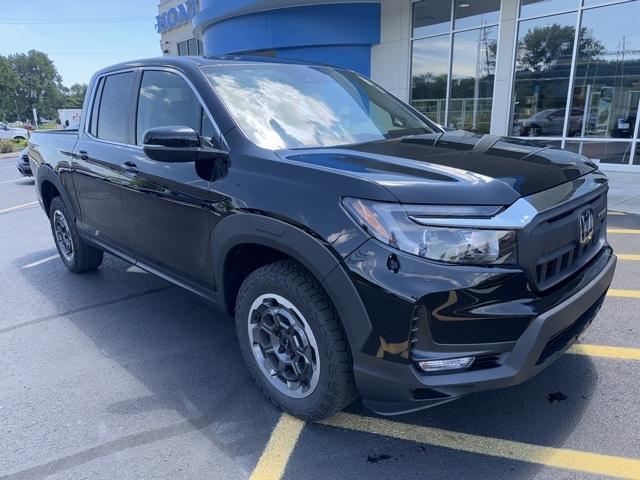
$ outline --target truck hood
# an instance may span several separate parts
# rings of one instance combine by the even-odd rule
[[[320,168],[336,170],[341,173],[375,182],[390,191],[400,202],[410,203],[497,205],[509,205],[522,196],[527,196],[569,181],[595,170],[597,166],[583,156],[562,150],[550,148],[540,143],[489,135],[477,135],[462,131],[453,131],[444,133],[426,134],[336,148],[324,148],[280,151],[279,155],[291,161],[307,163]]]

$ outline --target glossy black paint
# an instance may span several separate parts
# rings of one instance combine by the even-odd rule
[[[162,58],[116,65],[95,74],[83,110],[83,120],[88,117],[91,95],[100,76],[125,69],[136,72],[136,89],[144,69],[165,69],[187,77],[218,129],[207,146],[187,145],[186,149],[202,149],[208,155],[172,158],[170,149],[159,156],[135,142],[135,92],[127,117],[128,141],[121,143],[105,142],[92,137],[81,124],[80,133],[34,133],[30,145],[39,198],[45,208],[51,183],[69,204],[86,239],[145,268],[233,310],[237,283],[234,272],[245,272],[245,265],[259,265],[261,259],[242,256],[247,251],[272,252],[297,259],[321,281],[343,321],[354,359],[354,369],[360,393],[374,409],[388,414],[441,403],[462,393],[473,371],[449,375],[451,385],[417,372],[415,360],[469,354],[507,356],[548,312],[565,309],[564,324],[584,313],[571,302],[589,285],[589,300],[593,305],[608,287],[609,277],[597,277],[602,271],[612,272],[615,259],[606,245],[577,272],[547,292],[534,287],[528,264],[511,267],[482,267],[446,265],[399,252],[372,239],[347,215],[340,202],[346,196],[389,202],[472,205],[510,205],[521,197],[553,187],[594,171],[595,166],[577,155],[514,139],[447,132],[335,148],[271,151],[257,147],[245,138],[198,69],[199,65],[233,62],[239,58]],[[164,149],[180,148],[174,128],[149,134],[148,140]],[[536,370],[528,364],[511,379],[486,383],[486,388],[522,381]],[[437,401],[424,392],[416,397],[413,390],[435,387]],[[532,339],[531,349],[543,348],[546,337]],[[241,61],[275,61],[245,58]]]

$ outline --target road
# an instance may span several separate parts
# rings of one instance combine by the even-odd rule
[[[628,256],[620,261],[613,284],[619,296],[610,296],[590,329],[581,340],[582,349],[566,354],[544,372],[522,385],[502,390],[475,394],[433,409],[399,417],[382,418],[365,411],[358,402],[324,424],[307,425],[276,410],[255,387],[238,352],[232,319],[200,298],[108,255],[99,271],[77,276],[67,271],[56,256],[47,218],[35,201],[33,181],[18,178],[13,159],[1,159],[0,168],[0,424],[0,479],[199,479],[272,478],[305,479],[405,478],[460,479],[588,479],[614,477],[640,478],[640,326],[640,216],[610,214],[609,228],[625,229],[608,237],[618,252]]]

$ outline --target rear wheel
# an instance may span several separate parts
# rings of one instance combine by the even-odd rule
[[[313,275],[293,260],[283,260],[261,267],[247,277],[240,288],[236,306],[236,328],[242,353],[254,378],[265,394],[280,408],[307,421],[317,421],[335,414],[354,400],[357,395],[353,378],[351,354],[337,314],[329,298]]]
[[[63,262],[68,269],[75,273],[80,273],[94,270],[102,263],[103,257],[103,252],[87,244],[80,236],[75,225],[71,219],[67,208],[61,197],[57,196],[51,201],[49,218],[55,243],[60,256]]]

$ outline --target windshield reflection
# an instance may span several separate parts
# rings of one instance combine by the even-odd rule
[[[241,130],[252,142],[261,147],[274,150],[290,148],[327,147],[381,140],[403,133],[423,133],[432,131],[426,123],[393,97],[352,72],[323,67],[284,65],[230,65],[203,67],[203,72],[222,100]]]

